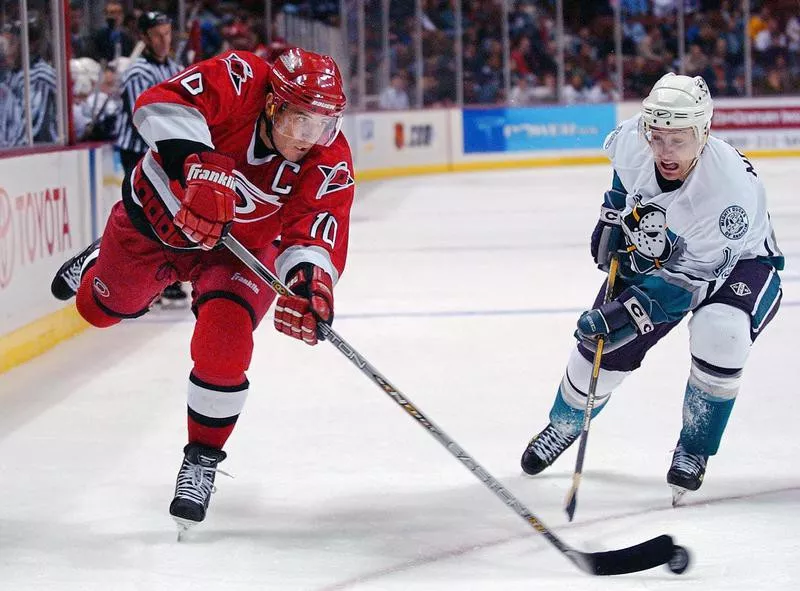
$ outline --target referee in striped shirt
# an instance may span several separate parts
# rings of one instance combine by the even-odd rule
[[[145,48],[140,57],[136,58],[123,73],[121,81],[122,108],[117,121],[115,146],[118,150],[127,181],[136,165],[146,152],[148,147],[133,125],[133,112],[136,100],[147,89],[174,76],[183,69],[178,63],[169,57],[172,41],[172,21],[168,16],[160,12],[153,11],[143,13],[138,20],[138,25]],[[181,306],[187,299],[187,295],[183,290],[179,281],[166,287],[162,295],[161,302],[164,307]]]
[[[133,110],[138,96],[149,88],[174,76],[183,69],[179,64],[169,57],[172,41],[172,21],[167,15],[154,11],[143,13],[137,22],[145,47],[140,57],[136,58],[123,73],[121,81],[122,109],[117,121],[115,144],[118,150],[126,176],[130,175],[135,166],[145,153],[148,147],[137,131],[133,123]]]

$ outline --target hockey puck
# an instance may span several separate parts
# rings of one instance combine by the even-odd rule
[[[682,546],[676,544],[673,548],[672,556],[668,562],[667,565],[670,571],[675,574],[683,574],[689,566],[690,562],[690,556],[688,550]]]

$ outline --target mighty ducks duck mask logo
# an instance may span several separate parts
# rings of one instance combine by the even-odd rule
[[[673,252],[676,236],[667,230],[665,209],[653,204],[641,205],[638,194],[636,200],[636,205],[633,210],[622,218],[622,225],[629,247],[631,265],[635,271],[644,273],[654,268],[659,268],[669,259]]]

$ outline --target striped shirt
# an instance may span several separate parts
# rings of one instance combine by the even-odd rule
[[[30,89],[32,132],[34,143],[52,143],[58,141],[57,110],[56,112],[57,90],[56,70],[42,59],[38,59],[31,64],[30,71]]]
[[[57,86],[56,73],[52,65],[37,57],[30,65],[30,106],[33,143],[53,143],[58,140],[56,103],[57,97]],[[10,72],[2,84],[3,88],[0,92],[0,143],[3,147],[15,147],[27,145],[27,131],[25,111],[25,85],[24,70],[18,69]]]
[[[18,146],[20,141],[21,125],[24,124],[24,95],[21,101],[14,86],[16,80],[13,74],[9,73],[0,82],[0,148],[8,148]]]
[[[141,56],[128,67],[123,74],[121,82],[122,108],[117,119],[116,138],[115,145],[120,149],[140,153],[146,152],[148,146],[139,134],[133,123],[133,112],[136,100],[142,92],[151,87],[174,76],[184,68],[169,57],[165,63],[159,63],[148,57]]]

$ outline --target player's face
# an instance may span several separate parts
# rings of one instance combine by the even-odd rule
[[[284,102],[283,106],[277,108],[273,117],[273,128],[272,132],[275,143],[275,147],[285,158],[296,162],[306,155],[311,148],[317,143],[325,143],[336,127],[336,118],[309,112]]]
[[[147,31],[146,36],[147,44],[154,55],[160,60],[165,59],[169,54],[172,42],[172,24],[166,23],[151,28]]]
[[[20,45],[19,38],[9,33],[4,33],[3,37],[5,48],[5,60],[7,65],[15,69],[19,64]]]
[[[652,128],[648,134],[648,141],[653,153],[654,159],[657,167],[662,176],[668,180],[684,180],[691,170],[698,153],[699,145],[693,129],[667,129]]]

